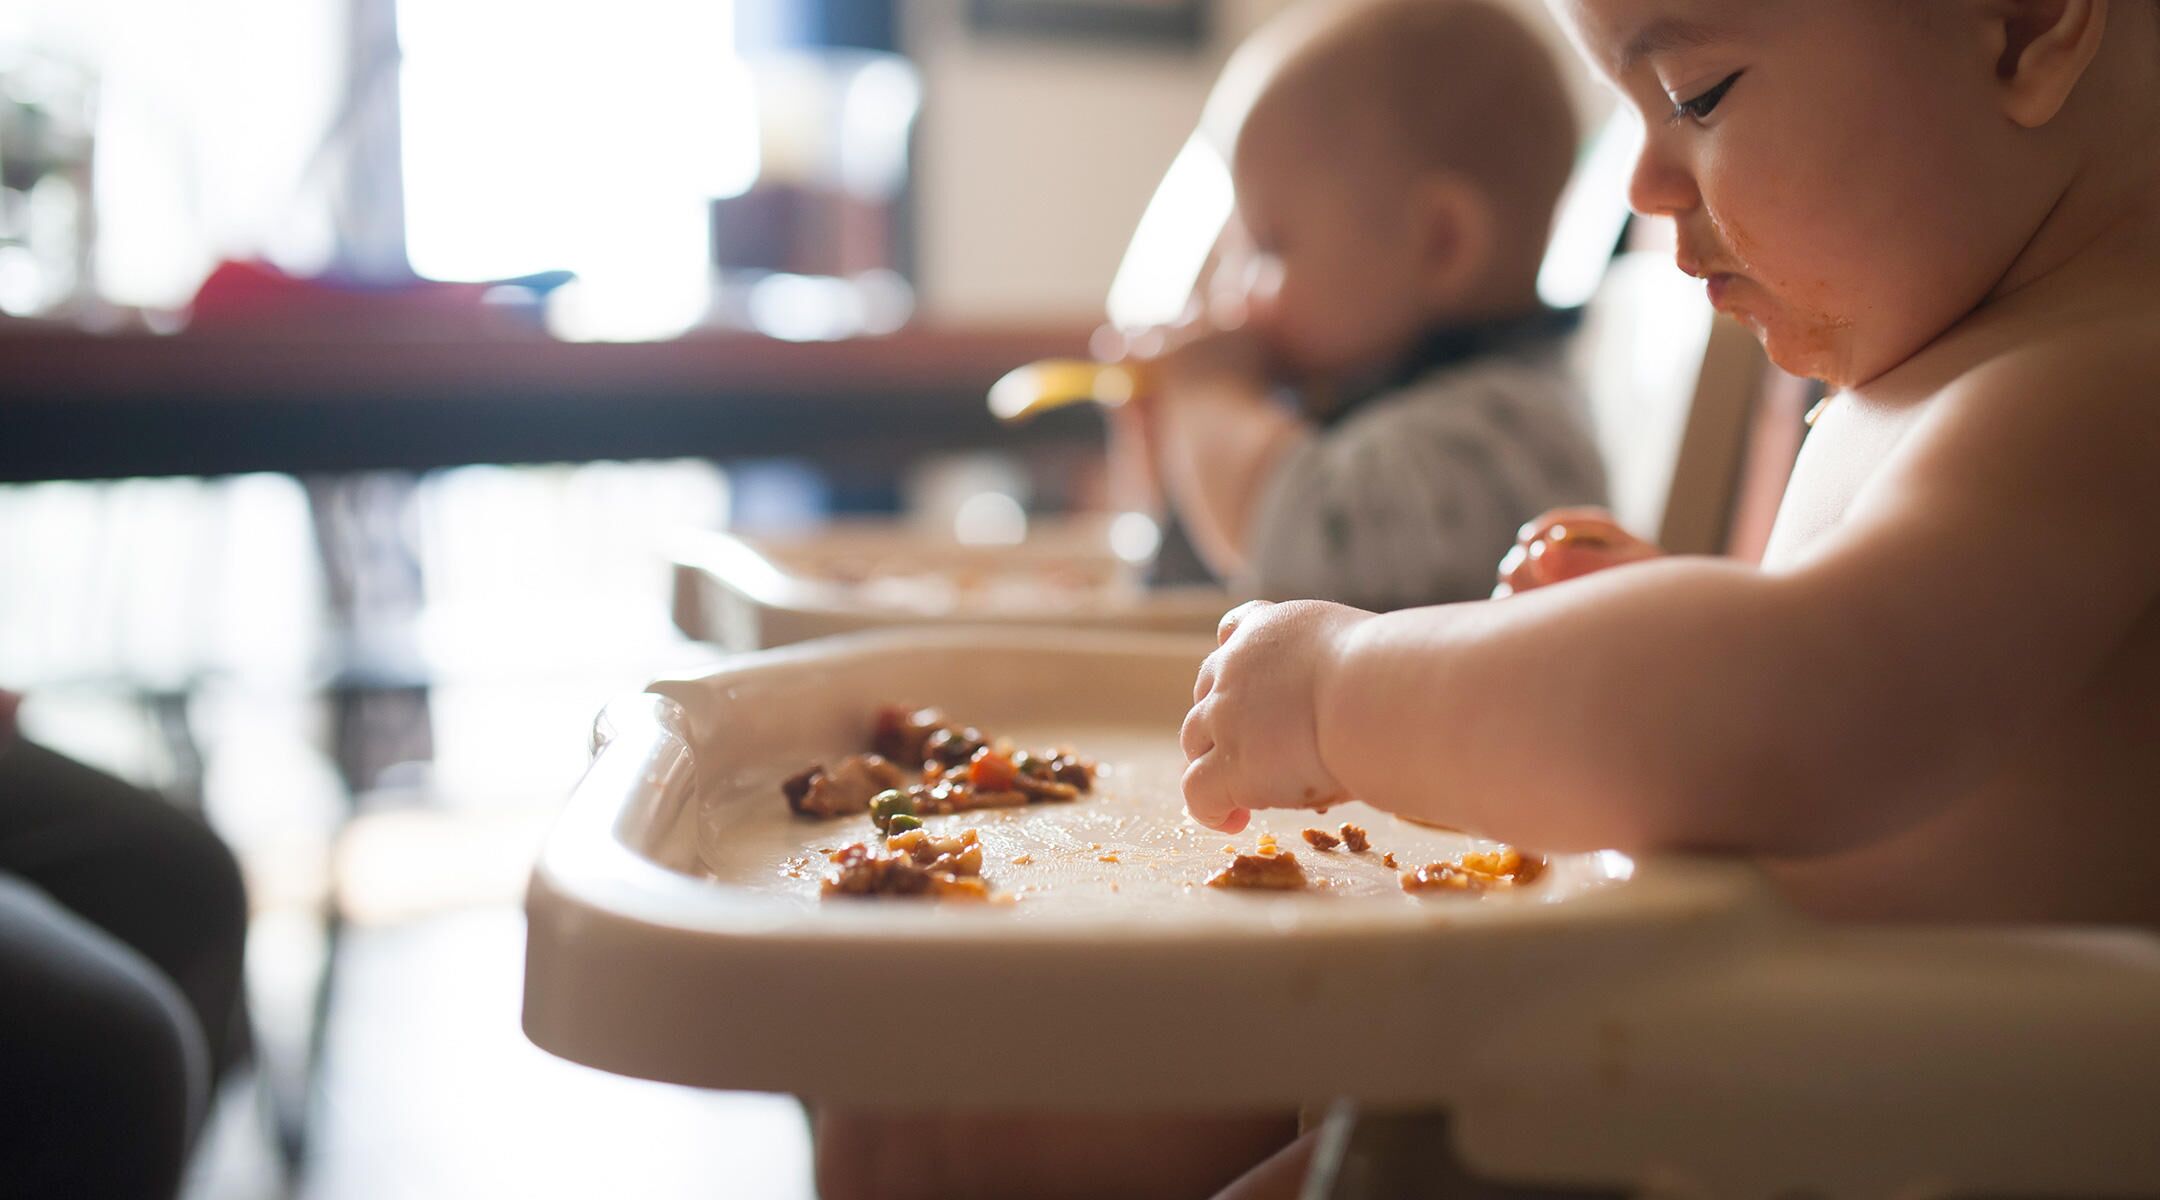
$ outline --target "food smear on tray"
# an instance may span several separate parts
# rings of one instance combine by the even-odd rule
[[[791,812],[811,818],[868,817],[883,842],[858,842],[831,853],[820,893],[823,898],[895,896],[987,900],[993,892],[981,873],[983,851],[976,829],[941,838],[924,829],[923,817],[975,810],[1070,802],[1093,789],[1098,765],[1067,749],[1033,752],[1017,749],[1006,739],[990,739],[979,729],[950,721],[938,709],[884,706],[874,716],[869,751],[812,766],[782,781],[781,790]]]
[[[1432,863],[1403,872],[1398,879],[1403,890],[1412,893],[1441,892],[1481,892],[1517,887],[1533,882],[1543,874],[1547,863],[1542,857],[1525,855],[1513,847],[1502,845],[1491,851],[1465,853],[1452,860]]]
[[[850,755],[830,764],[815,764],[781,783],[790,811],[815,818],[865,815],[886,792],[899,792],[905,803],[885,798],[887,812],[919,817],[974,810],[1071,801],[1092,790],[1098,767],[1067,748],[1037,752],[1014,748],[1008,740],[988,738],[980,729],[952,722],[938,709],[885,706],[876,713],[869,752]]]
[[[872,710],[859,751],[810,766],[779,784],[790,814],[813,821],[867,820],[853,844],[821,840],[813,852],[789,859],[781,874],[789,879],[818,879],[821,898],[904,897],[1011,902],[1028,892],[1119,889],[1109,874],[1169,875],[1188,891],[1201,881],[1211,890],[1370,895],[1375,887],[1397,894],[1473,896],[1521,888],[1540,879],[1548,867],[1543,857],[1496,844],[1417,865],[1426,855],[1401,844],[1384,852],[1364,826],[1352,823],[1295,830],[1305,843],[1294,855],[1271,833],[1262,833],[1252,854],[1226,843],[1230,861],[1202,880],[1192,870],[1191,848],[1173,846],[1194,830],[1155,832],[1175,809],[1174,778],[1138,783],[1127,764],[1118,775],[1139,788],[1102,790],[1100,766],[1067,747],[1031,751],[952,718],[940,709],[885,705]],[[940,816],[1072,802],[1101,792],[1103,801],[1045,823],[996,824],[986,845],[977,829],[930,823]],[[993,852],[1002,864],[992,875],[1026,875],[1025,886],[984,876],[983,860]],[[1149,802],[1165,784],[1161,818],[1131,808],[1136,799]],[[1083,877],[1074,868],[1083,862],[1094,870]]]
[[[820,891],[822,897],[914,897],[935,899],[990,900],[991,888],[981,874],[983,853],[977,830],[969,829],[948,837],[936,837],[918,827],[889,835],[880,847],[865,843],[852,844],[832,854]]]
[[[1309,880],[1293,854],[1282,850],[1272,835],[1262,834],[1254,854],[1236,854],[1228,865],[1206,880],[1207,886],[1224,889],[1289,891],[1305,889]]]
[[[1453,858],[1401,871],[1392,852],[1381,854],[1379,864],[1391,871],[1400,870],[1397,883],[1404,893],[1483,893],[1527,885],[1539,878],[1547,867],[1546,860],[1503,844],[1490,850],[1466,852]],[[1302,890],[1329,884],[1332,880],[1311,878],[1292,853],[1283,850],[1274,835],[1263,833],[1254,853],[1238,853],[1235,845],[1225,845],[1222,850],[1234,856],[1229,864],[1204,881],[1210,887],[1221,889],[1282,891]],[[1300,836],[1315,850],[1326,856],[1341,850],[1353,856],[1372,853],[1368,832],[1355,824],[1343,824],[1338,834],[1315,828],[1301,829]]]

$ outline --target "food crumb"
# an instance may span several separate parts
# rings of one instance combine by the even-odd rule
[[[1221,853],[1232,854],[1237,853],[1237,847],[1233,844],[1226,843],[1221,848]]]
[[[1257,850],[1261,856],[1271,856],[1279,853],[1279,847],[1276,839],[1272,833],[1262,833],[1258,839]]]
[[[1363,853],[1369,849],[1369,839],[1366,831],[1357,825],[1345,823],[1340,828],[1340,838],[1352,853]]]
[[[1117,852],[1113,851],[1098,856],[1098,861],[1108,863],[1118,863],[1121,861]]]
[[[1301,835],[1306,842],[1317,850],[1326,851],[1331,850],[1341,844],[1342,839],[1323,830],[1312,828],[1302,830]]]
[[[1009,861],[1015,865],[1026,865],[1030,864],[1034,861],[1031,854],[1023,853],[1012,857]]]
[[[1542,874],[1546,865],[1542,858],[1524,855],[1512,847],[1502,846],[1493,851],[1467,853],[1454,860],[1434,863],[1400,874],[1399,883],[1405,892],[1448,891],[1484,891],[1517,886],[1532,882]]]
[[[1389,869],[1398,869],[1398,864],[1396,858],[1391,852],[1383,854],[1382,861],[1383,866]]]
[[[1292,853],[1268,853],[1270,846],[1264,843],[1261,854],[1239,854],[1229,865],[1205,881],[1209,887],[1238,889],[1293,890],[1305,887],[1308,879]]]

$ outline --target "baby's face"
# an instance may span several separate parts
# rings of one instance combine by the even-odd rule
[[[1583,50],[1642,116],[1647,133],[1629,193],[1635,209],[1675,220],[1680,268],[1707,281],[1711,302],[1751,326],[1780,367],[1842,385],[1862,384],[1913,354],[1985,298],[2046,210],[2046,184],[2029,170],[1990,89],[1995,74],[1979,21],[1948,0],[1554,0]]]
[[[1414,256],[1406,251],[1407,199],[1379,183],[1327,165],[1289,120],[1270,120],[1241,137],[1233,168],[1237,207],[1211,285],[1214,300],[1240,306],[1283,369],[1301,381],[1341,379],[1383,367],[1417,338],[1430,316]]]

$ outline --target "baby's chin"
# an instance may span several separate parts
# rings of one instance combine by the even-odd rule
[[[1754,333],[1771,362],[1788,374],[1821,380],[1835,386],[1850,386],[1859,382],[1855,350],[1855,325],[1850,318],[1802,312],[1771,302],[1760,302],[1726,307],[1726,312]]]

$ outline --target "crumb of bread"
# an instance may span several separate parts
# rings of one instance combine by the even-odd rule
[[[1317,850],[1326,851],[1331,850],[1340,845],[1342,840],[1334,835],[1316,828],[1307,828],[1301,831],[1301,835],[1306,842]]]
[[[1362,853],[1369,849],[1369,841],[1367,833],[1363,828],[1354,824],[1344,823],[1340,829],[1340,838],[1352,853]]]
[[[1383,854],[1382,861],[1383,866],[1390,869],[1395,869],[1399,867],[1396,859],[1392,852]]]
[[[1018,865],[1026,865],[1030,864],[1034,861],[1031,854],[1023,853],[1012,857],[1009,861],[1013,864]]]

